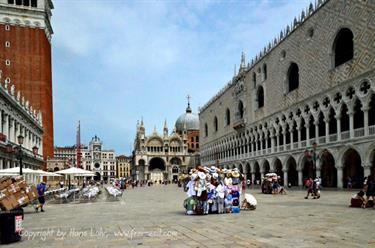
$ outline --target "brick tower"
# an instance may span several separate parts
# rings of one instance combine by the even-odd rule
[[[43,145],[43,150],[44,158],[53,157],[53,113],[52,90],[51,48],[51,36],[53,32],[50,21],[52,13],[53,5],[52,0],[0,0],[0,71],[2,74],[2,80],[6,80],[16,86],[24,97],[29,100],[33,107],[41,110],[44,130]]]

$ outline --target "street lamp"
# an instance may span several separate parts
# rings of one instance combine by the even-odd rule
[[[22,151],[22,145],[24,140],[24,136],[23,136],[20,134],[17,138],[19,146],[18,149],[17,154],[18,160],[19,158],[20,171],[20,175],[21,177],[23,173],[22,172],[22,166],[23,168],[22,159],[23,156]]]

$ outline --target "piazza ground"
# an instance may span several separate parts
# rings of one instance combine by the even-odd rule
[[[45,213],[34,213],[31,207],[25,208],[24,235],[23,240],[4,247],[375,247],[375,209],[356,209],[348,207],[350,196],[355,192],[341,191],[323,191],[321,200],[304,200],[305,192],[300,190],[291,190],[287,196],[276,196],[260,194],[258,189],[252,191],[259,202],[256,211],[243,211],[239,214],[232,214],[197,216],[185,216],[182,204],[186,194],[175,185],[163,186],[157,186],[127,190],[119,201],[110,201],[105,198],[105,191],[100,199],[93,203],[47,204]]]

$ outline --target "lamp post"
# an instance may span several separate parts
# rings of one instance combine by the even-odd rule
[[[22,146],[24,139],[25,138],[21,135],[20,134],[17,138],[19,146],[18,147],[17,156],[19,160],[20,169],[20,173],[21,177],[23,175],[22,170],[23,166],[22,161],[23,156],[22,151]]]

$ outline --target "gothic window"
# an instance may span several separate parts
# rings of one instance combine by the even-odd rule
[[[353,49],[354,45],[353,44],[353,34],[350,29],[346,28],[344,28],[340,30],[335,39],[333,47],[334,57],[334,66],[336,67],[352,59],[354,54]]]
[[[25,6],[29,6],[30,4],[30,0],[23,0],[23,5]]]
[[[289,68],[288,71],[288,92],[290,92],[298,88],[299,86],[299,69],[297,64],[296,63],[292,63]]]
[[[31,0],[31,7],[37,7],[37,0]]]
[[[264,91],[262,86],[261,86],[258,88],[257,95],[258,108],[260,108],[264,106]]]
[[[16,0],[15,3],[16,1],[16,5],[22,5],[22,0]]]
[[[228,107],[226,110],[226,119],[225,117],[226,121],[226,125],[230,125],[230,111]]]
[[[354,118],[353,116],[354,122],[354,129],[361,128],[365,127],[364,126],[364,112],[360,109],[362,108],[362,104],[360,100],[358,99],[356,99],[354,107]]]
[[[8,0],[8,4],[14,4],[14,0]]]
[[[205,137],[209,136],[208,135],[208,126],[206,122],[205,124]]]
[[[263,66],[263,79],[266,80],[267,78],[267,66],[265,63]]]
[[[218,130],[218,120],[216,116],[214,118],[214,129],[216,133]]]
[[[242,101],[239,101],[238,106],[238,110],[239,118],[242,119],[244,115],[244,107]]]

